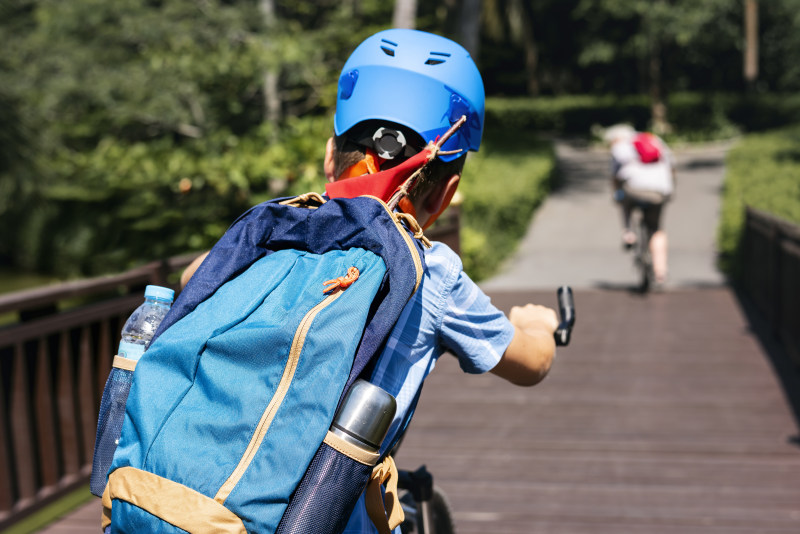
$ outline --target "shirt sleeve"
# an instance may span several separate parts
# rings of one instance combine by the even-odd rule
[[[442,345],[456,355],[464,372],[477,374],[486,372],[495,367],[502,357],[514,336],[514,328],[503,313],[492,304],[489,298],[463,271],[459,262],[455,282],[447,298],[439,332]]]

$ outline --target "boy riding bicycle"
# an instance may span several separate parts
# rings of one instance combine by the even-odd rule
[[[344,66],[340,80],[335,121],[335,136],[328,141],[325,163],[326,176],[330,182],[389,169],[444,133],[463,114],[468,121],[443,147],[460,153],[440,156],[429,164],[421,181],[410,193],[410,202],[401,203],[401,209],[413,215],[424,229],[446,208],[456,191],[468,150],[478,150],[483,128],[484,91],[480,74],[467,52],[456,43],[435,35],[411,30],[388,30],[368,38],[353,53]],[[557,326],[555,311],[531,304],[513,309],[507,319],[463,271],[459,257],[445,245],[436,242],[425,254],[428,267],[419,290],[406,306],[372,375],[372,382],[397,397],[399,407],[382,452],[394,443],[408,422],[423,381],[446,350],[456,355],[463,370],[472,373],[491,372],[518,385],[534,385],[547,375],[555,350],[553,334]],[[345,533],[375,532],[361,505],[354,511]]]
[[[465,48],[447,39],[421,31],[394,29],[375,34],[360,44],[347,61],[340,76],[333,136],[327,141],[324,165],[329,194],[338,187],[348,189],[347,195],[358,195],[363,180],[384,180],[394,168],[440,137],[463,116],[467,121],[443,146],[443,152],[423,169],[422,175],[398,208],[415,218],[422,228],[427,228],[449,204],[457,189],[468,150],[479,150],[484,118],[484,91],[481,76]],[[371,381],[397,398],[397,411],[381,451],[384,455],[402,435],[412,415],[423,383],[444,351],[453,353],[466,373],[484,373],[488,371],[518,385],[531,386],[545,378],[555,354],[554,332],[559,324],[554,310],[533,304],[513,308],[507,318],[463,271],[459,257],[444,244],[435,243],[424,253],[427,268],[419,288],[406,306],[372,372]],[[344,532],[351,534],[376,533],[361,498]],[[380,532],[390,532],[384,520]],[[184,282],[194,269],[189,267]]]

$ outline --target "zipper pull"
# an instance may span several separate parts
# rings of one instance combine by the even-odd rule
[[[354,266],[348,268],[346,276],[341,276],[335,279],[323,282],[323,286],[328,286],[323,289],[323,293],[328,293],[336,289],[340,288],[343,290],[347,288],[357,280],[360,274],[358,269]]]

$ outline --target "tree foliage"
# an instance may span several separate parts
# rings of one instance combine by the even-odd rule
[[[141,261],[209,247],[240,213],[258,201],[295,191],[321,189],[324,140],[329,134],[339,71],[345,58],[364,37],[391,24],[394,4],[377,0],[52,0],[6,0],[0,3],[0,168],[0,265],[68,275],[84,275],[123,269]],[[648,58],[658,56],[665,92],[741,90],[742,2],[674,0],[483,0],[478,60],[489,95],[596,93],[631,95],[646,93],[652,79]],[[761,88],[771,90],[800,90],[800,0],[772,0],[761,3]],[[461,40],[478,5],[454,0],[418,3],[416,27]]]
[[[66,275],[95,273],[126,268],[134,262],[210,246],[239,214],[254,203],[296,189],[319,189],[324,141],[331,128],[329,112],[334,102],[340,60],[364,37],[379,28],[371,22],[388,11],[380,2],[277,2],[278,23],[267,31],[256,1],[122,0],[116,2],[36,0],[20,0],[4,4],[0,32],[9,46],[0,51],[2,118],[0,162],[4,206],[1,212],[0,258],[13,265]],[[263,73],[277,72],[284,122],[264,122]],[[14,207],[25,205],[25,214]],[[355,21],[359,31],[349,30]]]

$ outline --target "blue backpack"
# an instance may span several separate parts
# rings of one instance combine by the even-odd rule
[[[103,497],[103,527],[114,533],[249,532],[340,533],[378,458],[350,457],[346,448],[330,440],[329,430],[339,403],[357,378],[368,376],[402,310],[419,285],[425,267],[418,227],[373,197],[327,200],[314,193],[258,205],[239,218],[216,244],[166,316],[149,348],[137,364],[129,396],[121,437],[113,459]]]

